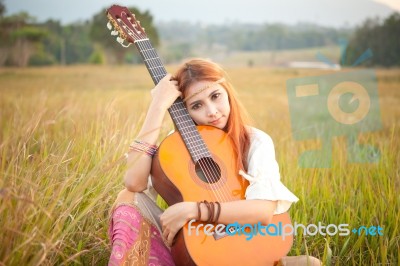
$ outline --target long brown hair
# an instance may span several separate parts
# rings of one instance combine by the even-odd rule
[[[249,120],[247,114],[239,100],[233,87],[227,79],[225,71],[217,64],[208,60],[196,58],[188,61],[181,66],[175,74],[174,79],[178,81],[179,88],[183,95],[181,97],[186,98],[186,89],[190,87],[193,83],[201,81],[207,81],[214,82],[223,78],[226,80],[219,84],[224,87],[228,94],[230,106],[230,114],[224,131],[230,136],[233,141],[233,147],[238,156],[238,168],[247,171],[247,156],[250,143],[249,133],[245,127]]]

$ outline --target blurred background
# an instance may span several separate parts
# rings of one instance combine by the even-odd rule
[[[206,0],[200,1],[133,1],[120,0],[118,4],[128,6],[141,22],[156,49],[165,63],[175,63],[186,57],[205,56],[226,64],[250,66],[256,65],[285,66],[299,65],[297,61],[303,62],[322,61],[315,56],[318,51],[333,62],[351,66],[363,52],[369,48],[373,51],[373,57],[365,64],[376,66],[391,66],[400,65],[400,2],[396,0],[323,0],[281,1],[233,0],[228,2]],[[111,37],[106,25],[105,9],[116,2],[111,0],[91,1],[80,1],[76,0],[62,1],[35,0],[31,1],[15,0],[0,0],[0,37],[0,66],[18,66],[88,64],[136,64],[142,62],[134,49],[121,49],[119,44]],[[349,43],[344,60],[341,60],[340,39]],[[315,64],[299,66],[321,66]]]
[[[139,19],[169,72],[173,73],[180,62],[188,57],[207,57],[223,65],[256,127],[268,133],[273,138],[282,181],[300,200],[290,210],[291,221],[303,224],[349,224],[349,229],[364,226],[382,226],[385,235],[379,237],[365,233],[346,236],[297,234],[289,255],[312,255],[322,260],[325,265],[399,265],[400,179],[400,0],[237,0],[221,1],[145,0],[141,1],[111,0],[0,0],[0,265],[107,265],[110,254],[110,243],[107,235],[110,213],[117,194],[122,190],[126,164],[124,155],[140,130],[151,98],[150,90],[154,85],[135,48],[123,49],[107,28],[106,9],[115,4],[127,6]],[[305,140],[295,140],[298,131],[290,122],[304,120],[303,129],[312,128],[311,122],[321,125],[330,124],[326,102],[332,81],[348,81],[348,76],[367,88],[371,83],[375,97],[373,110],[380,127],[368,127],[368,132],[359,130],[357,123],[354,128],[357,138],[337,134],[333,127],[325,127],[323,132],[333,137],[331,142],[324,142],[320,135],[313,135]],[[300,155],[323,146],[332,147],[330,168],[299,168]],[[321,81],[325,89],[318,99],[295,101],[290,84],[308,84]],[[380,151],[380,160],[372,163],[362,163],[349,160],[349,151],[355,150],[356,143],[372,145]],[[354,101],[344,93],[340,105],[350,116],[365,98]],[[159,138],[160,142],[174,126],[166,115]],[[353,79],[366,70],[369,74],[364,80]],[[325,161],[323,155],[311,162]]]

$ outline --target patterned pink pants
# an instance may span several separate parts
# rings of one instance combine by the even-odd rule
[[[169,248],[165,245],[160,228],[158,217],[162,212],[144,193],[136,193],[134,203],[122,203],[114,207],[112,214],[108,233],[112,246],[111,257],[110,255],[109,265],[161,265],[165,266],[174,265]]]

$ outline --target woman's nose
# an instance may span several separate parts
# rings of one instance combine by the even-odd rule
[[[218,109],[213,106],[209,106],[208,109],[208,116],[212,117],[216,116],[218,112],[217,110]]]

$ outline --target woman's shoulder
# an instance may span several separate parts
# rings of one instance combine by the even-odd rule
[[[273,142],[271,137],[265,132],[257,128],[250,126],[248,126],[246,127],[249,133],[250,137],[250,143],[259,145],[261,143],[272,144]]]
[[[257,128],[252,127],[248,127],[249,132],[250,136],[250,144],[248,152],[248,160],[253,162],[257,164],[261,160],[265,161],[266,158],[274,158],[275,156],[275,149],[274,144],[271,137],[265,132]]]

